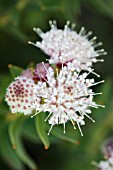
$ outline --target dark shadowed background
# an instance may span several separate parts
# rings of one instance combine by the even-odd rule
[[[91,170],[96,169],[91,164],[92,160],[100,161],[104,157],[101,153],[101,149],[105,139],[113,136],[113,94],[112,90],[113,84],[112,85],[113,69],[113,0],[56,0],[58,1],[50,0],[1,0],[0,3],[0,99],[1,103],[0,108],[0,169],[5,170],[21,170],[25,169],[36,170],[37,165],[40,170]],[[96,120],[95,124],[86,118],[86,125],[82,127],[84,135],[82,138],[77,130],[73,130],[72,125],[67,126],[67,139],[62,134],[62,130],[58,133],[55,132],[49,137],[51,145],[49,149],[45,150],[41,141],[36,132],[34,120],[35,119],[25,118],[24,123],[18,125],[16,133],[20,127],[22,127],[18,141],[22,139],[22,148],[19,144],[19,152],[12,148],[10,139],[9,130],[10,126],[16,118],[12,117],[11,113],[9,113],[8,108],[4,102],[5,89],[12,80],[11,76],[9,73],[8,64],[19,66],[25,69],[32,62],[38,63],[44,61],[47,57],[42,51],[35,47],[28,44],[29,40],[34,42],[40,39],[33,30],[33,27],[38,27],[45,31],[50,29],[48,21],[55,19],[59,28],[63,28],[67,20],[76,23],[76,31],[80,30],[81,26],[85,27],[87,31],[93,31],[93,35],[97,37],[97,42],[102,41],[104,47],[108,54],[99,58],[104,58],[105,62],[103,63],[98,63],[94,65],[96,72],[100,74],[101,78],[94,77],[98,80],[106,79],[105,85],[100,85],[94,90],[99,91],[103,91],[103,95],[96,98],[97,102],[106,105],[105,109],[100,108],[97,110],[93,110],[92,117]],[[69,139],[77,140],[79,144],[72,144],[75,143]],[[33,166],[27,162],[33,161],[30,159],[34,159]],[[24,149],[30,157],[25,156]]]

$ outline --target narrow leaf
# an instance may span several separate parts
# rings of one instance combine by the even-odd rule
[[[66,134],[63,134],[62,132],[62,134],[57,131],[53,130],[52,131],[51,133],[58,138],[62,140],[73,144],[77,144],[77,146],[80,142],[76,140],[73,138],[66,136]]]
[[[10,144],[9,137],[8,139],[7,127],[2,131],[4,132],[0,135],[2,135],[1,137],[2,139],[0,143],[0,150],[2,158],[5,160],[10,168],[16,170],[14,169],[19,170],[24,170],[24,166],[16,154],[12,148]]]
[[[44,145],[45,149],[48,149],[50,145],[49,139],[47,135],[46,129],[45,129],[44,114],[42,111],[39,115],[35,116],[35,126],[38,134],[40,138]]]
[[[38,144],[36,143],[40,143],[40,140],[38,135],[37,134],[34,121],[32,120],[34,119],[29,118],[27,119],[26,120],[23,126],[22,131],[22,136],[28,140],[30,140],[32,142]]]
[[[22,162],[28,166],[31,170],[38,170],[38,168],[34,161],[32,160],[26,152],[23,146],[20,136],[16,135],[16,142],[17,146],[15,150],[16,153]]]
[[[15,149],[16,154],[17,154],[21,161],[25,164],[32,170],[37,170],[37,166],[34,162],[28,155],[25,150],[22,143],[21,139],[22,125],[24,120],[25,120],[23,116],[21,116],[15,120],[9,127],[9,134],[11,143],[13,147],[13,149]]]

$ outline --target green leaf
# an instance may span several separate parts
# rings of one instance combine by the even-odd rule
[[[19,135],[20,133],[23,122],[25,120],[23,116],[24,115],[20,116],[20,115],[16,117],[15,120],[14,120],[11,122],[10,123],[8,129],[10,139],[12,146],[13,149],[16,149],[16,135]]]
[[[74,144],[78,145],[80,142],[78,139],[79,139],[80,135],[79,131],[76,129],[76,131],[73,127],[72,123],[70,122],[69,121],[66,125],[66,133],[63,132],[63,125],[53,126],[52,130],[51,131],[50,138],[51,136],[51,134],[61,140]],[[50,127],[48,123],[44,124],[46,125],[46,129],[49,130]]]
[[[29,118],[27,119],[26,120],[23,126],[22,131],[22,137],[28,139],[26,140],[30,140],[32,142],[38,144],[36,143],[40,143],[40,140],[38,135],[37,134],[34,121],[32,120],[34,119]]]
[[[9,124],[9,126],[8,130],[10,139],[12,146],[13,149],[17,148],[16,147],[16,142],[14,133],[15,129],[15,121],[13,121],[13,122]]]
[[[5,95],[6,91],[6,89],[11,81],[11,77],[10,76],[5,74],[1,74],[0,77],[0,99],[3,99]]]
[[[22,163],[19,158],[18,158],[16,154],[12,148],[10,144],[10,142],[8,136],[7,127],[5,127],[2,132],[3,132],[1,136],[1,140],[2,139],[0,143],[0,151],[1,155],[5,162],[6,160],[8,167],[11,167],[11,169],[18,170],[24,170],[24,167]]]
[[[38,168],[34,161],[32,160],[26,152],[23,146],[22,141],[19,135],[17,136],[16,134],[16,142],[17,146],[15,150],[16,153],[22,162],[28,166],[31,170],[38,170]]]
[[[26,43],[28,42],[28,38],[19,28],[12,25],[8,25],[6,30],[6,28],[4,28],[5,32],[6,32],[11,35],[11,36],[15,38],[19,41],[23,41],[21,42]]]
[[[58,138],[62,140],[73,144],[77,144],[78,145],[79,143],[80,142],[71,137],[67,136],[67,135],[62,133],[61,135],[61,132],[57,131],[59,130],[52,130],[51,133],[52,134]]]
[[[102,14],[104,14],[104,15],[109,17],[113,19],[113,1],[109,2],[110,1],[96,0],[95,1],[89,0],[89,4],[90,2],[91,4],[95,9],[97,11]]]
[[[44,145],[45,149],[48,149],[50,145],[49,139],[47,135],[47,133],[45,127],[45,123],[44,118],[45,120],[44,112],[41,112],[39,115],[35,116],[35,126],[38,134],[40,138]]]
[[[22,127],[23,121],[26,119],[22,116],[21,116],[15,120],[9,127],[9,134],[11,142],[12,145],[15,150],[16,153],[22,162],[28,166],[31,170],[37,170],[37,166],[34,162],[28,155],[25,150],[23,146],[21,138]]]
[[[72,21],[70,22],[75,22],[75,19],[80,13],[81,8],[80,10],[81,7],[80,4],[80,0],[76,0],[75,2],[75,0],[71,0],[71,3],[70,0],[65,0],[64,2],[63,0],[64,13],[64,17],[65,15],[66,19]]]
[[[18,76],[22,73],[23,69],[20,67],[13,65],[9,64],[9,66],[8,66],[11,74],[13,78],[17,77]]]

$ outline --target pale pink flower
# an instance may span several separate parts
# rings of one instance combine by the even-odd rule
[[[67,121],[71,121],[75,129],[75,121],[81,133],[82,136],[83,134],[80,127],[80,125],[85,125],[84,116],[86,116],[89,118],[94,122],[94,121],[89,115],[91,112],[90,107],[99,108],[97,107],[102,105],[97,105],[93,100],[93,96],[101,93],[94,93],[90,88],[90,87],[99,83],[102,83],[103,81],[96,83],[95,84],[94,79],[88,79],[87,77],[89,73],[85,73],[81,74],[70,70],[70,67],[63,67],[62,65],[62,69],[58,72],[58,70],[56,70],[56,75],[55,77],[54,70],[50,67],[47,71],[47,75],[46,73],[47,78],[45,82],[39,81],[38,82],[35,89],[35,93],[38,98],[40,97],[44,100],[43,101],[42,105],[37,102],[36,101],[35,105],[37,112],[35,115],[40,112],[49,112],[49,114],[46,120],[48,119],[50,125],[51,123],[51,127],[48,134],[49,134],[53,126],[57,124],[63,124],[64,126],[64,134],[65,132],[65,125]]]
[[[89,40],[89,36],[93,33],[91,31],[87,33],[86,32],[83,26],[78,34],[75,30],[74,32],[74,25],[73,23],[70,29],[69,24],[69,20],[67,23],[64,28],[64,30],[60,29],[57,28],[56,21],[50,21],[50,25],[51,27],[50,31],[46,32],[47,33],[42,32],[39,28],[35,28],[33,29],[42,39],[42,41],[41,42],[37,41],[36,44],[34,43],[29,42],[29,43],[34,45],[42,50],[48,55],[50,56],[50,59],[48,60],[50,64],[55,63],[53,64],[58,64],[58,65],[62,63],[65,64],[69,62],[73,62],[73,66],[77,69],[81,70],[82,69],[90,71],[90,67],[91,68],[93,63],[95,63],[99,61],[104,61],[101,59],[97,59],[98,56],[102,55],[106,55],[106,52],[104,52],[104,49],[101,49],[97,50],[97,47],[102,45],[102,43],[95,43],[96,37],[93,37],[93,38]]]
[[[14,82],[11,83],[7,89],[5,99],[7,103],[10,107],[11,112],[14,113],[18,113],[31,114],[32,112],[35,108],[33,106],[33,102],[36,100],[36,97],[33,91],[34,91],[35,85],[33,80],[31,79],[29,79],[25,77],[18,77],[16,78],[15,78]],[[37,98],[38,102],[39,100],[39,98]]]

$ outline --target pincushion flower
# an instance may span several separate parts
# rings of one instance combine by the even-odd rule
[[[80,125],[85,125],[84,116],[86,116],[89,118],[94,122],[94,121],[89,115],[91,112],[90,107],[99,108],[97,107],[102,105],[97,105],[93,100],[93,96],[97,94],[90,89],[90,87],[99,83],[103,82],[103,81],[96,83],[95,84],[94,79],[88,79],[87,77],[89,73],[85,73],[81,74],[74,71],[70,70],[70,67],[67,67],[62,65],[62,69],[60,71],[56,70],[56,76],[54,72],[54,71],[51,67],[47,69],[47,79],[45,79],[45,82],[39,81],[38,80],[38,84],[37,84],[34,92],[39,99],[40,96],[43,100],[43,103],[39,104],[39,102],[35,102],[35,105],[37,113],[35,114],[42,112],[49,112],[49,114],[46,119],[51,125],[51,127],[48,133],[49,134],[51,130],[54,125],[63,124],[64,126],[64,134],[65,132],[65,125],[67,121],[71,121],[75,129],[75,124],[77,124],[79,129],[81,133],[82,136],[83,134],[80,127]]]
[[[50,21],[51,30],[45,33],[44,33],[38,28],[34,28],[34,30],[42,39],[42,41],[41,42],[37,41],[36,44],[34,43],[29,42],[29,43],[34,45],[42,50],[48,55],[50,56],[49,63],[51,64],[53,63],[58,65],[62,63],[65,64],[71,61],[76,69],[80,70],[82,69],[90,71],[92,66],[92,63],[95,63],[99,61],[104,61],[101,59],[97,59],[97,57],[101,55],[105,55],[104,49],[100,49],[98,50],[96,49],[97,47],[102,45],[102,43],[101,42],[96,44],[95,39],[96,41],[96,37],[91,38],[93,39],[88,40],[88,38],[92,33],[91,31],[87,33],[86,32],[83,26],[78,34],[74,29],[73,30],[74,25],[73,23],[71,29],[69,26],[69,20],[67,23],[64,28],[64,30],[60,29],[57,28],[56,21]]]
[[[33,91],[34,91],[35,85],[33,80],[22,76],[23,77],[19,77],[15,78],[14,82],[11,83],[7,89],[5,99],[7,103],[10,107],[11,112],[14,113],[18,113],[31,114],[34,109],[33,104],[33,103],[36,98],[36,97]],[[37,98],[38,101],[41,99]]]

